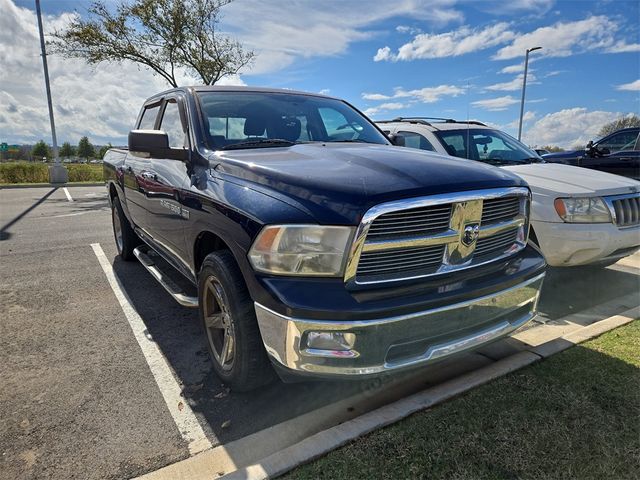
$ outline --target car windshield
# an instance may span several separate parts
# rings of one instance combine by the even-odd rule
[[[496,165],[513,165],[540,162],[544,161],[536,153],[514,138],[498,130],[469,128],[457,130],[443,130],[435,132],[450,155],[484,162]]]
[[[308,95],[268,92],[218,92],[198,92],[207,142],[211,149],[230,149],[280,147],[312,142],[349,142],[383,144],[388,144],[388,140],[364,116],[341,100]]]

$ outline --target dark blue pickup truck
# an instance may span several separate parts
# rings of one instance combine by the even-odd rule
[[[508,334],[534,317],[546,265],[538,250],[528,245],[530,191],[520,178],[495,167],[393,146],[389,139],[359,111],[340,99],[292,91],[234,87],[185,87],[161,93],[147,99],[129,136],[129,149],[110,149],[104,159],[116,244],[123,260],[138,259],[180,304],[198,308],[217,375],[234,389],[247,390],[271,381],[275,370],[285,381],[301,378],[356,378],[419,366],[474,348]],[[196,294],[180,286],[180,273]]]

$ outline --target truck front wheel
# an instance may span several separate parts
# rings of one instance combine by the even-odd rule
[[[135,259],[135,255],[133,254],[133,250],[142,243],[124,214],[119,198],[115,197],[112,202],[112,222],[115,241],[118,253],[123,260],[127,261],[131,261]]]
[[[237,391],[248,391],[271,382],[275,375],[265,352],[255,315],[254,307],[239,269],[233,257],[228,250],[211,253],[204,259],[198,279],[199,311],[214,369],[221,380]]]

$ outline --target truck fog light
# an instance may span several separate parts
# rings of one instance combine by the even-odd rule
[[[320,350],[331,350],[344,351],[349,350],[354,346],[356,337],[355,333],[343,332],[312,332],[308,332],[307,343],[308,348]]]

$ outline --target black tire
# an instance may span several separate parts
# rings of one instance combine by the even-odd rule
[[[127,261],[131,261],[135,260],[135,256],[132,251],[142,243],[140,239],[134,231],[130,223],[124,213],[118,197],[115,197],[112,202],[112,223],[115,241],[118,253],[123,260]]]
[[[198,278],[199,313],[215,372],[223,382],[236,391],[248,391],[270,383],[276,376],[265,351],[256,318],[253,304],[240,270],[231,253],[226,250],[210,253],[204,260]],[[231,342],[231,349],[225,342]]]

